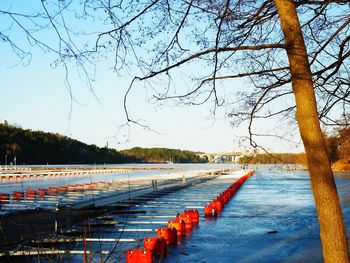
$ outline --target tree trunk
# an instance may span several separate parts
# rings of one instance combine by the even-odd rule
[[[318,214],[324,261],[328,263],[332,262],[337,262],[342,263],[349,262],[348,245],[339,199],[325,144],[319,124],[315,95],[313,87],[313,82],[307,53],[300,25],[293,0],[274,0],[278,13],[285,39],[286,49],[289,60],[293,91],[295,96],[296,104],[296,117],[306,153],[311,180],[311,184]]]

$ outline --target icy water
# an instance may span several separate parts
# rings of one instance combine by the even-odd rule
[[[244,185],[237,194],[225,208],[221,216],[214,220],[206,220],[193,234],[188,241],[188,245],[178,248],[180,257],[170,256],[166,262],[322,262],[321,243],[319,237],[319,229],[315,207],[310,185],[308,174],[302,171],[286,172],[271,170],[258,170]],[[346,174],[339,174],[335,177],[342,205],[346,227],[349,237],[350,217],[350,173]]]
[[[254,262],[323,262],[317,217],[308,174],[304,171],[282,171],[263,165],[242,187],[226,206],[220,216],[214,219],[205,219],[202,214],[204,209],[200,208],[200,225],[192,231],[191,235],[181,240],[181,244],[176,247],[170,247],[168,257],[160,262],[204,262],[209,263]],[[186,209],[186,205],[203,206],[206,202],[195,201],[185,204],[191,200],[210,200],[223,191],[230,183],[226,180],[215,179],[206,183],[187,188],[161,197],[155,200],[131,209],[132,210],[147,209],[147,215],[177,214]],[[350,174],[337,174],[336,181],[342,204],[346,226],[349,233],[350,219]],[[114,250],[118,257],[114,257],[108,262],[124,262],[125,249],[142,247],[142,243],[136,244],[130,243],[128,244],[121,244]],[[121,237],[143,238],[157,235],[147,232],[127,232]],[[164,227],[164,225],[142,225],[133,227],[153,228]],[[108,237],[116,237],[119,233],[111,228]],[[159,209],[176,209],[177,211],[160,213]],[[180,200],[184,203],[166,204],[171,200]],[[146,205],[156,205],[151,209]],[[113,217],[118,221],[121,217]],[[128,219],[132,221],[141,219]]]
[[[191,235],[181,240],[181,244],[176,247],[170,247],[168,257],[160,262],[205,262],[209,263],[254,262],[322,262],[322,255],[316,211],[310,185],[309,177],[306,171],[281,171],[272,166],[259,166],[257,171],[242,187],[226,206],[220,216],[214,219],[205,219],[202,214],[204,209],[200,208],[200,224],[192,231]],[[159,213],[159,209],[173,209],[165,213],[173,216],[187,208],[185,204],[200,207],[205,205],[206,199],[210,200],[223,191],[230,183],[226,180],[215,179],[206,183],[193,186],[160,197],[152,201],[147,201],[139,206],[133,208],[129,211],[144,209],[148,210],[147,215],[164,215]],[[349,237],[350,233],[350,173],[339,173],[335,178],[342,205],[345,223]],[[132,243],[121,244],[107,243],[102,246],[108,250],[113,249],[115,254],[106,262],[125,262],[125,250],[135,248],[143,245]],[[122,235],[117,230],[120,226],[116,225],[100,231],[101,237],[143,238],[147,236],[156,236],[156,233],[145,232],[127,232]],[[180,171],[232,168],[232,165],[210,165],[172,165]],[[106,180],[116,177],[125,176],[136,176],[155,173],[154,171],[132,173],[128,175],[119,174],[102,176]],[[166,225],[144,225],[136,226],[131,225],[127,227],[158,228]],[[71,262],[82,262],[82,256],[75,255]],[[178,199],[183,200],[183,204],[177,203],[172,205],[166,202]],[[113,216],[113,220],[117,221],[122,220],[121,216]],[[100,262],[97,255],[94,262]],[[142,219],[135,219],[129,218],[129,221]],[[88,180],[86,177],[78,180]],[[71,180],[66,178],[62,179],[57,180]],[[150,205],[155,205],[151,209]]]

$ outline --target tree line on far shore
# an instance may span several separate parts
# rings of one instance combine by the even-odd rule
[[[343,170],[344,165],[348,165],[349,167],[344,170],[350,170],[350,132],[350,127],[345,127],[335,131],[332,135],[324,135],[325,140],[328,153],[330,160],[332,164],[336,164],[341,163],[342,168],[337,166],[337,170]],[[306,165],[307,162],[305,153],[270,153],[272,154],[264,153],[260,153],[253,155],[247,155],[240,158],[239,162],[245,164],[281,164],[285,163],[292,164],[301,164]]]
[[[78,164],[95,164],[130,163],[153,162],[165,162],[169,161],[182,163],[197,162],[205,162],[206,160],[198,157],[194,152],[163,148],[145,149],[139,147],[128,150],[119,151],[105,147],[99,147],[95,145],[89,145],[74,139],[55,133],[50,133],[39,131],[33,131],[29,129],[24,129],[7,124],[0,124],[0,165],[19,164]]]
[[[14,163],[15,159],[17,164],[72,164],[133,163],[206,163],[208,159],[202,158],[195,152],[177,149],[159,148],[146,148],[136,147],[129,149],[119,151],[105,147],[99,147],[95,145],[89,145],[74,139],[55,133],[50,133],[39,131],[33,131],[29,129],[23,129],[7,124],[0,124],[0,165]],[[325,135],[325,140],[331,163],[341,162],[346,163],[350,161],[350,127],[346,127],[338,130],[333,135]],[[306,157],[305,153],[260,153],[256,154],[243,156],[238,163],[253,164],[281,164],[285,163],[294,164],[306,164]]]
[[[206,157],[202,158],[194,152],[185,150],[174,149],[162,148],[147,148],[136,147],[126,150],[122,150],[121,153],[127,156],[137,158],[145,161],[151,163],[157,162],[178,163],[205,163],[209,160]]]
[[[272,154],[264,153],[257,153],[259,154],[251,155],[247,155],[240,158],[239,163],[246,164],[286,164],[284,163],[291,164],[306,164],[306,157],[305,153],[270,153]]]
[[[79,164],[84,163],[88,164],[99,163],[115,163],[136,162],[140,160],[132,157],[126,156],[115,150],[106,148],[101,148],[94,145],[89,145],[68,137],[55,133],[50,133],[39,131],[33,131],[29,129],[23,129],[10,125],[0,125],[0,164],[6,164],[14,163],[21,164]]]

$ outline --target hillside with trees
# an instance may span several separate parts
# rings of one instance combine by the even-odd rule
[[[29,129],[23,129],[9,125],[0,125],[0,148],[1,164],[10,163],[10,162],[20,164],[69,164],[118,163],[135,162],[142,161],[135,158],[126,156],[113,149],[103,148],[98,147],[95,145],[89,145],[62,135],[39,131],[33,131]]]
[[[128,150],[119,151],[112,149],[106,147],[102,148],[95,145],[89,145],[74,139],[55,133],[49,133],[41,131],[33,131],[29,129],[23,129],[7,124],[0,124],[0,165],[13,163],[24,164],[92,164],[132,163],[148,162],[157,163],[164,163],[169,161],[179,163],[206,162],[206,159],[200,159],[194,152],[162,148],[150,148],[144,149],[139,147]]]
[[[336,171],[350,171],[350,127],[345,127],[337,130],[331,135],[324,135],[326,145],[329,158],[332,165],[332,169]],[[273,153],[271,154],[263,153],[252,155],[247,155],[240,158],[239,163],[246,164],[281,164],[285,163],[292,164],[301,164],[306,165],[306,157],[305,153]]]
[[[126,150],[121,151],[121,153],[132,158],[142,159],[147,162],[154,163],[164,162],[181,163],[203,163],[207,162],[207,158],[200,158],[195,152],[189,151],[185,151],[177,149],[157,148],[148,148],[134,147],[134,148]]]
[[[261,154],[250,155],[244,156],[238,161],[243,164],[306,164],[306,157],[305,153],[275,153],[271,154],[263,153],[259,153]]]

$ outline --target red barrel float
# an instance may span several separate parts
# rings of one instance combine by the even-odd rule
[[[183,214],[182,214],[176,217],[180,219],[178,220],[181,220],[185,222],[185,228],[188,229],[192,229],[193,225],[192,227],[192,219],[190,215],[185,213]]]
[[[229,193],[230,191],[231,197],[236,194],[236,193],[238,190],[240,186],[238,184],[234,184],[228,188]]]
[[[227,204],[230,199],[231,199],[232,195],[229,190],[228,188],[227,190],[226,190],[221,194],[220,194],[219,198],[224,202],[222,203]]]
[[[198,224],[199,222],[199,213],[197,209],[193,210],[184,210],[184,214],[187,214],[191,216],[192,220],[192,224]]]
[[[223,207],[222,203],[219,200],[215,199],[214,201],[210,202],[208,206],[212,207],[213,209],[214,207],[215,212],[214,210],[214,214],[218,214],[222,211]],[[213,211],[212,212],[213,214]]]
[[[10,198],[10,195],[5,193],[0,193],[0,201],[1,203],[5,202],[9,202]]]
[[[136,249],[132,250],[127,250],[126,253],[126,263],[152,263],[152,255],[150,251],[142,249]]]
[[[215,206],[214,206],[210,204],[208,206],[204,207],[204,213],[205,217],[209,217],[216,216],[218,215],[218,211],[216,210]]]
[[[29,199],[35,199],[37,193],[36,190],[32,189],[28,189],[26,192],[26,198]]]
[[[12,195],[13,199],[14,200],[15,200],[19,201],[23,199],[24,193],[19,191],[14,191]]]
[[[152,237],[150,238],[144,238],[144,248],[149,251],[150,251],[152,255],[154,255],[158,256],[162,258],[167,256],[167,244],[165,239],[164,238]]]
[[[172,220],[168,221],[168,228],[175,228],[177,232],[177,236],[185,236],[186,234],[186,226],[184,221],[177,219],[176,220]]]
[[[68,188],[67,186],[59,186],[58,188],[58,192],[61,193],[67,192]]]
[[[50,187],[49,186],[48,191],[47,193],[50,195],[51,194],[56,194],[58,191],[58,187]]]
[[[43,196],[47,194],[47,189],[41,188],[39,188],[37,192],[38,196],[38,197],[42,198]]]
[[[174,228],[158,228],[157,234],[158,232],[158,238],[164,238],[166,241],[168,245],[176,245],[177,243],[177,230]]]

